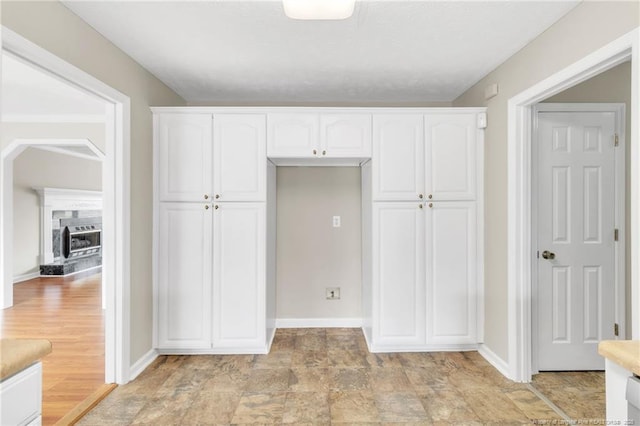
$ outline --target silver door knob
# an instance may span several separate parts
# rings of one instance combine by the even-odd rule
[[[547,250],[546,250],[542,252],[542,258],[550,260],[555,259],[555,253],[551,252]]]

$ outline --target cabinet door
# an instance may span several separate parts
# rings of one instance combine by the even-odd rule
[[[434,114],[425,116],[425,165],[426,175],[425,192],[434,200],[473,200],[476,196],[476,157],[477,145],[476,113],[471,114]]]
[[[476,313],[477,293],[476,270],[476,211],[474,202],[428,202],[426,209],[426,250],[427,322],[427,344],[476,344]]]
[[[424,306],[425,296],[424,273],[424,210],[418,202],[373,203],[373,289],[373,309],[374,345],[400,346],[425,344],[425,311]]]
[[[219,203],[214,210],[214,297],[214,317],[213,344],[214,348],[246,348],[265,347],[265,294],[266,264],[265,255],[266,233],[266,214],[265,203]]]
[[[421,200],[420,196],[424,196],[424,123],[422,115],[396,114],[398,115],[373,115],[373,150],[372,165],[373,187],[373,200],[402,200],[406,201],[415,200]]]
[[[367,114],[325,114],[320,116],[320,124],[321,156],[329,158],[371,158],[371,142],[372,128],[371,115]]]
[[[281,158],[307,158],[319,156],[319,118],[317,114],[286,114],[269,114],[267,117],[267,153],[268,157]]]
[[[212,209],[208,205],[201,203],[160,203],[158,246],[158,332],[160,348],[177,349],[211,348],[211,291]]]
[[[155,117],[155,135],[158,152],[158,180],[160,201],[204,201],[205,197],[210,197],[213,191],[212,176],[212,117],[208,114],[160,114]]]
[[[230,114],[214,116],[213,124],[214,134],[213,140],[214,152],[214,201],[264,201],[266,197],[266,128],[264,115]]]

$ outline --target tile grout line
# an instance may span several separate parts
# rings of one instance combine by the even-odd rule
[[[540,399],[544,402],[555,412],[562,417],[565,421],[571,422],[572,420],[564,411],[550,400],[544,395],[536,388],[530,383],[525,383],[526,387]]]

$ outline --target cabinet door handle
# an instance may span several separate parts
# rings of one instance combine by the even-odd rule
[[[313,152],[314,156],[315,155],[317,154],[317,150],[314,149]]]
[[[428,197],[430,199],[434,198],[433,197],[432,194],[429,194]]]
[[[432,208],[433,207],[433,203],[429,203],[429,207]]]
[[[423,194],[419,194],[418,196],[421,200],[422,199],[424,198]]]
[[[209,205],[205,205],[205,210],[208,210],[209,209]]]
[[[326,155],[326,151],[324,149],[322,152],[322,155]]]
[[[422,209],[423,209],[423,204],[419,204],[419,208]]]
[[[215,205],[214,208],[215,209],[217,210],[219,207],[218,205]]]
[[[209,195],[205,194],[204,197],[205,200],[208,200],[209,199]]]
[[[217,193],[215,196],[215,199],[219,199],[220,197],[219,193],[218,195]]]

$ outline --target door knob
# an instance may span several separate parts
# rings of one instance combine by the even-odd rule
[[[542,252],[542,258],[550,260],[555,259],[555,253],[546,250]]]

